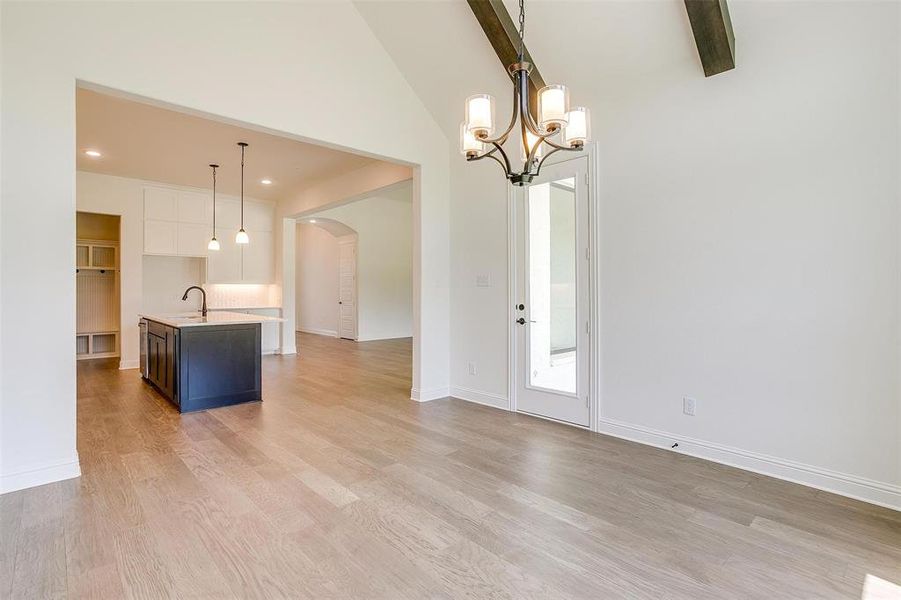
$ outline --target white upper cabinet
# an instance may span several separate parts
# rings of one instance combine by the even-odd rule
[[[217,238],[220,242],[220,250],[216,251],[212,250],[207,250],[207,283],[242,283],[242,259],[241,248],[235,243],[233,231],[217,231]]]
[[[242,281],[248,283],[271,283],[274,279],[274,252],[273,235],[271,231],[247,230],[250,238],[250,243],[243,246],[243,264]]]
[[[159,186],[146,186],[144,190],[144,254],[207,258],[207,283],[273,283],[275,275],[275,260],[274,237],[275,210],[272,204],[244,200],[244,227],[251,239],[247,246],[236,245],[234,238],[241,225],[241,208],[239,200],[234,198],[216,198],[216,236],[220,243],[220,251],[209,251],[207,246],[212,233],[213,210],[211,193],[181,190]]]
[[[144,254],[170,255],[177,255],[177,251],[178,223],[167,221],[144,220]]]
[[[177,254],[181,256],[206,257],[208,251],[207,246],[211,233],[210,226],[204,224],[200,224],[179,222],[177,225]]]
[[[229,232],[232,236],[240,227],[240,204],[237,200],[227,199],[217,199],[216,212],[217,238],[221,229],[224,235]]]
[[[270,232],[273,230],[274,212],[274,207],[270,205],[261,203],[249,202],[245,201],[244,220],[246,230],[266,231]]]
[[[144,188],[144,220],[178,221],[178,192],[172,188],[152,187],[149,186]]]
[[[212,224],[212,200],[211,196],[199,193],[179,191],[177,194],[178,210],[178,216],[177,220],[181,223],[206,224]]]

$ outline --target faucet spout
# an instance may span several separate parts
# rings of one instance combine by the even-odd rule
[[[196,286],[191,286],[186,289],[182,298],[183,302],[187,300],[188,294],[193,288],[200,291],[202,295],[202,316],[206,317],[208,310],[207,311],[206,292],[202,287]]]

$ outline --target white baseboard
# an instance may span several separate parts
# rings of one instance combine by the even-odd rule
[[[288,355],[297,354],[296,346],[292,346],[290,347],[286,347],[281,349],[276,352],[279,354]]]
[[[417,388],[411,388],[411,399],[415,401],[422,402],[445,398],[449,396],[449,390],[445,387],[438,388],[434,388],[425,390],[421,390]]]
[[[896,510],[901,511],[901,486],[876,481],[865,478],[723,445],[656,430],[610,419],[601,418],[598,422],[598,432],[620,438],[674,451],[768,476],[800,484]],[[671,448],[674,443],[679,443],[676,449]]]
[[[0,494],[6,493],[74,478],[81,475],[79,460],[76,456],[75,460],[58,463],[48,464],[26,469],[11,473],[0,475]]]
[[[133,359],[131,360],[120,360],[119,367],[120,370],[137,369],[140,365],[139,359]]]
[[[487,392],[456,386],[450,387],[450,395],[455,398],[504,410],[509,410],[510,403],[508,397],[504,395]]]
[[[379,341],[401,339],[412,338],[412,334],[390,334],[388,335],[370,336],[362,337],[358,336],[356,340],[360,342],[367,341]]]
[[[310,334],[321,335],[331,337],[338,337],[338,334],[336,330],[319,329],[307,328],[298,328],[297,331]]]

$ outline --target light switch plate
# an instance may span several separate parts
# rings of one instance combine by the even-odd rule
[[[683,414],[690,416],[695,416],[696,408],[696,399],[689,397],[683,397]]]
[[[478,274],[476,277],[476,287],[491,287],[491,278],[490,274]]]

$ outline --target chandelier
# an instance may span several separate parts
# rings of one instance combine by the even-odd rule
[[[569,107],[569,92],[565,85],[547,85],[537,93],[537,124],[531,113],[529,89],[532,64],[524,60],[524,33],[525,17],[524,0],[519,0],[519,49],[516,63],[509,66],[508,71],[514,85],[513,98],[513,112],[508,127],[501,133],[496,135],[494,98],[488,94],[478,94],[468,97],[465,104],[465,117],[460,128],[460,142],[461,152],[468,162],[491,158],[503,168],[506,177],[513,185],[522,186],[531,182],[539,174],[542,164],[557,151],[581,151],[589,137],[589,110],[584,107]],[[516,126],[517,117],[520,123],[521,155],[522,171],[513,170],[510,157],[502,148]]]

